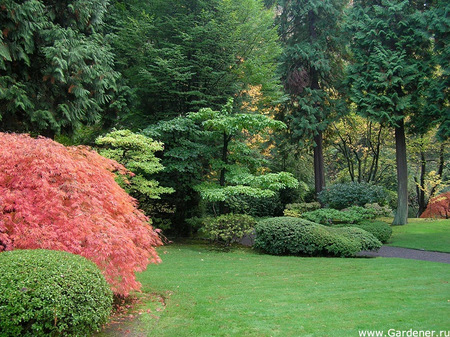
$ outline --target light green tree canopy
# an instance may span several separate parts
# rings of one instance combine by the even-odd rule
[[[164,193],[173,193],[174,189],[160,186],[158,181],[152,178],[154,174],[164,169],[163,165],[160,163],[160,159],[155,156],[155,152],[163,151],[163,144],[143,135],[134,133],[129,130],[117,130],[109,133],[96,139],[96,144],[102,147],[99,150],[100,154],[108,158],[113,159],[122,164],[135,175],[128,178],[128,184],[121,184],[126,190],[142,202],[146,199],[160,199],[160,195]]]

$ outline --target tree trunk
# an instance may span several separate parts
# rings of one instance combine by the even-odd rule
[[[439,154],[439,164],[437,174],[440,176],[438,177],[442,177],[443,172],[445,164],[444,153],[445,147],[444,143],[441,143]],[[429,199],[433,197],[436,191],[437,185],[436,185],[431,189],[430,194],[427,203],[425,206],[425,210],[427,208]]]
[[[425,186],[426,164],[425,154],[424,153],[422,149],[421,154],[421,169],[420,178],[419,182],[416,182],[418,186],[417,187],[418,210],[417,217],[421,217],[419,216],[425,211],[426,207],[424,186]]]
[[[322,190],[325,185],[324,172],[323,145],[323,140],[322,131],[317,128],[317,134],[314,135],[314,140],[315,144],[314,149],[314,162],[315,184],[315,189],[316,197]],[[308,14],[309,22],[309,27],[310,39],[312,43],[316,41],[317,37],[317,33],[315,25],[316,17],[314,11],[310,10]],[[310,85],[311,89],[316,90],[320,89],[319,82],[319,74],[318,70],[311,66],[310,73],[311,84]],[[320,102],[316,102],[314,107],[318,108]]]
[[[314,162],[315,184],[315,189],[316,195],[322,191],[325,186],[324,169],[323,146],[322,136],[322,132],[320,130],[317,135],[314,136],[315,145],[314,150]]]
[[[395,128],[396,156],[397,175],[398,185],[397,189],[398,193],[397,209],[395,217],[392,225],[403,225],[407,223],[408,211],[408,189],[407,184],[408,176],[407,167],[406,144],[404,124],[404,120],[401,120],[398,127]]]
[[[222,158],[223,165],[227,165],[228,163],[228,146],[231,139],[230,135],[229,137],[224,131],[223,136]],[[227,171],[225,167],[223,167],[220,172],[220,178],[219,183],[221,187],[225,187],[226,183],[226,177],[225,179],[226,171]],[[219,209],[219,215],[228,213],[229,210],[224,201],[222,201],[218,203]]]

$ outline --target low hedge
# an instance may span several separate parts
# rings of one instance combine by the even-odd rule
[[[107,322],[112,309],[113,295],[104,277],[95,264],[83,257],[65,252],[48,250],[16,250],[0,253],[0,336],[89,336],[103,324]]]
[[[380,242],[385,243],[388,241],[392,234],[392,229],[390,225],[385,222],[381,221],[364,221],[362,222],[357,224],[353,224],[341,225],[341,227],[355,227],[360,228],[370,233],[376,237]]]
[[[374,250],[381,247],[381,243],[371,234],[363,230],[355,228],[334,228],[325,226],[302,219],[293,217],[279,217],[265,219],[259,222],[255,228],[255,239],[254,248],[262,250],[270,254],[279,255],[287,254],[317,256],[335,256],[342,257],[355,256],[360,250]]]

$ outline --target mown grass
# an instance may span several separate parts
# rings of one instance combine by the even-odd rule
[[[159,249],[163,264],[152,266],[139,276],[144,292],[161,294],[164,298],[164,310],[147,314],[144,307],[140,318],[139,331],[144,331],[147,336],[344,336],[358,336],[358,330],[383,330],[387,333],[387,329],[408,330],[444,330],[449,328],[450,320],[449,296],[450,290],[449,283],[450,269],[447,264],[432,262],[385,258],[368,259],[358,258],[353,259],[285,257],[261,255],[249,249],[239,249],[226,253],[214,251],[199,245],[174,245]]]
[[[392,226],[393,233],[391,238],[388,243],[389,246],[393,246],[443,252],[450,252],[450,220],[411,219],[408,219],[408,224],[401,226]]]

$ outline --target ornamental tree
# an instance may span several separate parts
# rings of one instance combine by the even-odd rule
[[[86,257],[96,263],[116,294],[126,296],[132,290],[138,290],[141,284],[135,280],[135,272],[144,270],[148,264],[161,262],[154,248],[162,244],[156,230],[148,224],[149,219],[136,207],[136,201],[125,192],[115,181],[115,172],[122,175],[131,174],[126,168],[112,160],[103,157],[86,147],[66,147],[49,139],[41,137],[34,139],[24,134],[0,134],[0,251],[18,249],[46,249],[66,251]]]
[[[450,192],[446,192],[439,195],[431,199],[430,200],[426,209],[420,217],[423,218],[437,218],[450,219]]]
[[[274,120],[268,116],[257,113],[239,113],[237,108],[233,110],[233,102],[232,98],[219,112],[206,107],[196,112],[191,112],[185,117],[178,117],[172,120],[161,122],[145,130],[154,138],[163,139],[167,147],[162,162],[166,168],[165,173],[169,174],[177,190],[183,189],[198,192],[201,198],[208,202],[219,204],[219,214],[228,213],[224,206],[226,201],[235,196],[247,196],[255,198],[264,198],[273,197],[280,190],[284,188],[294,188],[298,186],[298,181],[288,172],[271,173],[267,166],[267,161],[261,149],[251,141],[258,137],[265,139],[275,130],[285,128],[284,123]]]
[[[278,191],[284,188],[294,188],[298,186],[298,181],[289,172],[270,173],[264,167],[265,161],[262,155],[249,143],[249,139],[254,135],[264,136],[275,130],[285,128],[284,123],[274,120],[266,115],[246,113],[239,113],[233,112],[233,100],[229,100],[227,104],[219,111],[214,111],[209,108],[202,109],[197,112],[188,114],[188,118],[193,119],[201,130],[209,135],[211,144],[216,149],[209,163],[209,169],[208,178],[194,188],[200,192],[203,199],[212,202],[223,202],[232,196],[245,195],[257,198],[272,197]],[[225,213],[222,208],[219,213]]]
[[[164,169],[163,165],[160,162],[160,158],[155,156],[155,152],[163,151],[163,144],[144,135],[135,133],[129,130],[115,130],[103,136],[96,138],[96,144],[100,146],[99,153],[103,156],[117,161],[125,166],[134,175],[127,177],[127,181],[123,186],[126,191],[139,200],[141,204],[149,199],[160,199],[160,195],[164,193],[174,193],[174,189],[160,186],[158,181],[152,179],[154,174]]]

